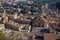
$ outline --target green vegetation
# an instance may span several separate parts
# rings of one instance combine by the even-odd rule
[[[0,40],[2,40],[4,37],[4,35],[1,31],[0,33]]]
[[[13,40],[13,39],[5,37],[5,36],[0,30],[0,40]]]
[[[59,37],[55,40],[60,40],[60,37]]]

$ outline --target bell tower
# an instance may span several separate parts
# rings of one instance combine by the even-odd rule
[[[6,14],[6,10],[4,10],[4,12],[2,16],[3,20],[4,25],[7,21],[8,23],[8,18]]]

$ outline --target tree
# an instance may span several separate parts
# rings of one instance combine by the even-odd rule
[[[5,36],[0,30],[0,40],[14,40],[10,38],[9,37],[5,37]]]

